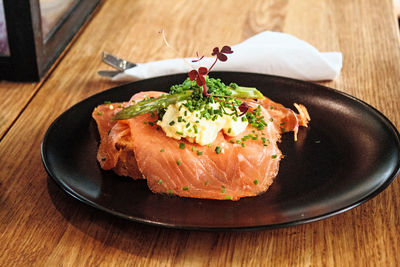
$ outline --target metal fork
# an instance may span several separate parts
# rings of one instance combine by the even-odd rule
[[[115,56],[107,52],[103,52],[102,55],[102,61],[116,69],[117,70],[101,70],[97,73],[101,76],[111,78],[127,69],[137,66],[133,63],[121,58]]]

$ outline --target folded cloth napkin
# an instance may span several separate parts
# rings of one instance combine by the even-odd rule
[[[342,54],[339,52],[320,52],[313,46],[289,34],[281,33],[277,32],[265,31],[254,36],[236,45],[232,46],[233,54],[228,54],[228,60],[225,62],[219,62],[213,67],[212,71],[231,71],[250,72],[275,75],[304,80],[312,81],[333,80],[339,75],[342,65]],[[156,61],[137,65],[113,77],[113,81],[132,81],[166,75],[187,72],[200,66],[210,67],[216,58],[211,57],[206,57],[196,63],[192,63],[193,58],[186,58],[187,62],[180,58]]]

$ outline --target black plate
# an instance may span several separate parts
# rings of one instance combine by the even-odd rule
[[[399,134],[389,120],[371,106],[351,96],[329,88],[306,82],[273,76],[245,73],[221,72],[212,75],[221,78],[225,83],[235,82],[241,85],[257,87],[268,97],[291,108],[294,102],[304,104],[308,109],[312,119],[309,126],[300,130],[298,143],[293,141],[293,135],[289,133],[284,135],[279,146],[286,157],[281,162],[279,173],[274,183],[267,192],[257,197],[245,198],[235,202],[229,201],[203,200],[164,196],[151,193],[145,182],[117,176],[111,171],[102,171],[96,161],[98,138],[96,126],[91,114],[94,107],[106,101],[125,101],[138,91],[167,89],[174,84],[180,83],[186,78],[185,74],[160,77],[119,86],[92,96],[74,106],[65,112],[49,127],[42,144],[42,159],[47,172],[67,193],[83,202],[107,212],[133,221],[168,227],[188,229],[264,229],[289,226],[320,220],[348,210],[375,196],[388,186],[398,174],[400,149]]]

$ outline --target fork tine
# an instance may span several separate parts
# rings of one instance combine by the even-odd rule
[[[112,78],[118,74],[121,73],[120,71],[116,70],[100,70],[97,72],[100,76],[108,78]]]
[[[136,66],[137,65],[121,58],[119,58],[107,52],[103,52],[102,55],[102,61],[120,71],[124,71],[125,70]]]

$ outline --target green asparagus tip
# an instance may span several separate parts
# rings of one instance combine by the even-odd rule
[[[232,94],[233,97],[249,99],[263,99],[265,98],[261,92],[255,88],[253,87],[247,87],[239,86],[235,89],[231,88]]]
[[[129,106],[124,108],[116,114],[113,118],[113,120],[123,120],[135,117],[158,109],[165,108],[169,105],[177,103],[177,102],[189,99],[193,92],[189,90],[181,93],[169,95],[164,95],[154,99],[143,100],[134,105]]]

